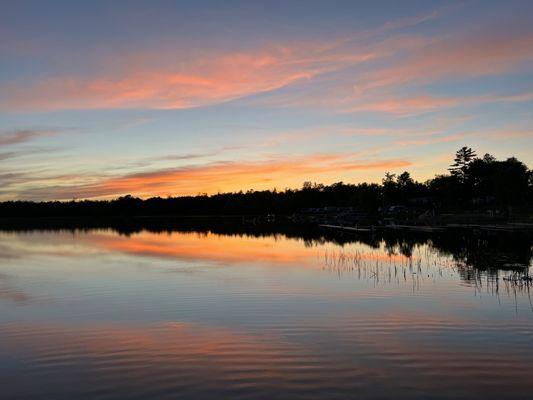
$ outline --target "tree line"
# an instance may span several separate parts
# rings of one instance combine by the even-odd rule
[[[329,185],[305,182],[300,189],[271,190],[224,193],[205,195],[142,199],[129,195],[112,200],[49,201],[45,202],[21,201],[8,201],[0,203],[0,217],[57,217],[90,216],[229,215],[292,214],[306,208],[333,206],[351,207],[362,212],[376,213],[389,206],[396,205],[429,207],[442,212],[459,212],[488,207],[506,210],[509,206],[524,205],[533,205],[533,172],[524,163],[513,157],[501,161],[489,154],[479,157],[470,147],[462,147],[457,153],[448,171],[424,182],[415,181],[407,171],[397,175],[387,172],[381,183],[368,183],[352,184],[340,182]]]

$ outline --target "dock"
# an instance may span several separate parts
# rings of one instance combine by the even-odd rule
[[[366,233],[375,231],[375,227],[366,227],[362,228],[356,227],[351,227],[335,225],[325,224],[318,225],[323,228],[334,229],[352,232],[366,232]]]
[[[445,230],[445,228],[440,226],[429,226],[409,225],[387,225],[383,226],[384,229],[393,230],[404,230],[418,232],[426,232],[430,233],[435,232],[441,232]]]

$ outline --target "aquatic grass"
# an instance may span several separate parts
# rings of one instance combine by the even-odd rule
[[[463,283],[474,288],[475,295],[486,293],[497,296],[504,294],[510,298],[524,295],[529,297],[531,305],[530,289],[533,284],[533,278],[530,273],[531,267],[522,265],[507,265],[508,269],[503,270],[490,268],[485,269],[473,267],[465,262],[448,255],[437,254],[431,246],[415,246],[410,255],[401,254],[401,245],[387,247],[382,243],[375,251],[347,250],[343,248],[337,249],[325,249],[320,254],[324,269],[342,275],[352,275],[359,279],[373,282],[375,286],[382,284],[393,284],[400,285],[411,281],[413,291],[419,290],[422,284],[429,280],[435,283],[437,279],[443,279],[445,270],[449,276],[457,274]]]

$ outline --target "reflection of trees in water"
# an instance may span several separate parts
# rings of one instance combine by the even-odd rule
[[[472,286],[479,292],[483,291],[497,295],[504,293],[511,296],[524,295],[529,296],[533,278],[530,273],[533,256],[532,238],[526,234],[508,234],[504,233],[490,234],[472,231],[434,234],[430,236],[410,233],[388,232],[365,237],[358,237],[356,241],[375,247],[382,245],[384,251],[391,257],[388,261],[372,260],[372,252],[367,258],[366,263],[359,262],[363,257],[356,257],[354,261],[350,255],[342,254],[336,261],[326,260],[326,267],[343,272],[356,272],[358,276],[367,279],[372,279],[377,283],[385,281],[389,283],[412,282],[413,288],[417,288],[422,280],[434,278],[442,274],[443,269],[453,268],[458,274],[462,281]],[[425,270],[421,270],[421,265],[430,266]],[[393,255],[402,255],[394,260]]]
[[[486,293],[497,296],[505,295],[509,298],[514,298],[515,306],[518,310],[518,296],[528,298],[532,312],[533,304],[531,297],[530,290],[533,285],[528,266],[515,266],[510,269],[479,269],[457,260],[452,256],[440,252],[427,244],[415,244],[406,255],[405,251],[406,241],[395,244],[382,242],[382,247],[378,250],[351,250],[347,249],[327,250],[321,254],[325,269],[340,276],[352,276],[360,280],[364,280],[376,287],[380,285],[391,285],[411,287],[413,292],[418,291],[428,283],[434,283],[443,277],[457,274],[463,283],[475,289],[476,294]]]
[[[488,283],[502,281],[506,284],[518,287],[529,287],[531,280],[529,269],[533,255],[533,237],[529,234],[510,234],[501,232],[493,233],[469,231],[458,231],[434,234],[393,231],[382,231],[358,235],[352,233],[321,229],[314,225],[302,225],[281,221],[274,223],[246,223],[239,217],[222,218],[218,217],[204,218],[146,218],[93,220],[73,219],[33,220],[30,226],[12,226],[13,231],[38,229],[84,231],[92,229],[112,229],[122,235],[128,236],[144,231],[155,233],[194,232],[201,234],[210,233],[233,236],[262,237],[284,237],[301,240],[309,247],[331,243],[341,246],[352,243],[362,243],[373,249],[381,249],[382,244],[388,255],[401,254],[413,263],[415,250],[425,245],[442,257],[451,257],[460,276],[465,282],[479,284],[483,278]]]
[[[459,234],[435,240],[435,248],[442,253],[450,254],[456,262],[456,268],[462,280],[480,290],[484,290],[496,294],[503,292],[510,294],[525,293],[529,294],[529,290],[532,284],[532,279],[530,275],[530,267],[533,256],[533,250],[531,238],[526,235],[495,233],[481,236],[472,234]]]
[[[385,248],[392,252],[398,252],[407,257],[411,257],[414,246],[427,245],[442,255],[449,255],[457,262],[476,269],[486,271],[504,270],[517,271],[529,267],[533,258],[533,242],[531,236],[524,234],[509,234],[499,233],[490,235],[471,232],[459,232],[434,234],[430,236],[400,234],[395,232],[394,234],[385,234],[373,237],[369,243],[364,239],[357,238],[362,243],[375,245],[376,240],[385,243]]]
[[[441,256],[447,256],[452,258],[454,267],[463,281],[480,289],[484,288],[494,293],[498,293],[502,289],[508,292],[519,291],[528,291],[532,283],[530,268],[533,257],[533,242],[530,235],[522,234],[467,232],[458,232],[434,234],[432,236],[410,235],[387,234],[379,236],[390,255],[396,253],[412,258],[414,246],[426,245]],[[375,236],[372,241],[376,240]]]
[[[457,263],[456,268],[462,280],[475,287],[478,292],[484,291],[496,295],[503,293],[514,296],[521,295],[529,295],[531,287],[533,286],[532,278],[530,274],[530,268],[526,267],[516,267],[512,269],[478,269],[472,266],[462,263]]]
[[[454,259],[476,269],[485,271],[508,270],[516,270],[525,268],[529,266],[533,257],[533,251],[531,238],[525,235],[497,233],[483,236],[463,233],[438,237],[432,240],[435,247],[438,251],[452,255]]]

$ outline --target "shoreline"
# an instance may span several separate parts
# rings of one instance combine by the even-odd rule
[[[38,217],[0,217],[0,230],[17,230],[94,229],[141,230],[145,228],[159,230],[172,230],[181,228],[192,230],[196,227],[202,230],[211,226],[251,228],[255,227],[272,228],[311,228],[317,230],[355,234],[372,234],[378,231],[383,232],[404,232],[434,234],[461,231],[496,233],[533,233],[533,224],[529,219],[506,221],[489,221],[485,223],[452,223],[430,224],[410,224],[403,221],[371,224],[352,224],[339,222],[331,223],[325,223],[301,220],[296,221],[286,215],[277,216],[267,215],[195,215],[189,216],[161,215],[155,216],[145,215],[133,216],[118,215],[114,216],[60,216]]]

